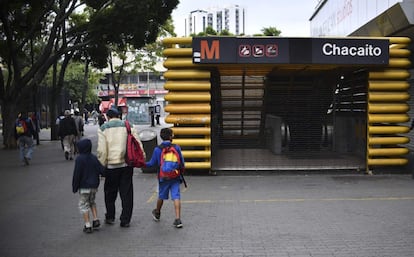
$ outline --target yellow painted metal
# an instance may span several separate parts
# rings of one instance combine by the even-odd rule
[[[408,162],[408,160],[404,158],[368,158],[367,160],[367,164],[370,166],[399,166],[406,165]]]
[[[167,57],[173,56],[175,57],[180,56],[191,57],[193,49],[191,48],[168,48],[163,51],[163,55]]]
[[[186,158],[210,158],[211,156],[211,152],[210,150],[196,151],[182,150],[183,157]]]
[[[407,48],[408,46],[408,44],[393,44],[388,47],[391,49],[400,49]]]
[[[409,105],[406,103],[396,103],[398,104],[390,103],[374,103],[376,104],[371,103],[367,105],[370,107],[368,109],[370,114],[371,113],[405,113],[409,111]]]
[[[368,155],[371,156],[399,156],[404,155],[409,153],[409,151],[407,148],[397,147],[395,148],[369,148],[368,151]]]
[[[204,114],[206,115],[198,114],[187,114],[183,115],[169,114],[165,119],[166,123],[179,124],[210,124],[211,122],[210,114]]]
[[[164,88],[168,90],[187,91],[207,91],[211,89],[211,85],[209,81],[182,81],[170,80],[172,81],[168,81],[164,84]]]
[[[408,94],[409,84],[407,80],[411,75],[407,69],[412,66],[409,57],[411,52],[407,49],[410,41],[410,38],[390,38],[390,57],[388,67],[384,70],[370,71],[368,78],[368,104],[367,108],[368,112],[367,131],[367,170],[369,170],[369,166],[382,165],[404,165],[408,163],[406,156],[409,152],[408,148],[404,147],[393,147],[396,145],[402,145],[409,142],[409,137],[398,136],[409,132],[409,128],[398,124],[409,121],[409,117],[407,114],[410,108],[407,102],[411,96]]]
[[[369,126],[368,129],[369,134],[397,134],[408,133],[410,129],[409,127],[405,126],[399,126],[395,125],[397,126]]]
[[[410,50],[407,49],[391,48],[390,47],[389,52],[390,57],[394,58],[397,57],[409,57],[411,53]]]
[[[368,119],[369,123],[399,123],[408,122],[409,120],[409,116],[406,114],[368,114]]]
[[[200,102],[204,101],[205,102],[209,102],[211,98],[210,93],[208,92],[169,92],[164,97],[166,101],[170,101],[175,102],[173,101],[186,102],[196,102],[194,101]]]
[[[172,129],[175,135],[210,135],[211,133],[211,128],[209,127],[173,127]]]
[[[407,92],[373,92],[368,95],[368,100],[372,102],[399,102],[408,101],[410,97],[409,93]]]
[[[165,68],[169,69],[174,68],[194,68],[198,66],[198,65],[193,63],[192,58],[169,58],[165,60],[163,64]]]
[[[210,161],[198,162],[187,162],[186,160],[185,164],[185,168],[188,169],[207,169],[205,170],[211,169],[211,163]]]
[[[391,44],[409,44],[411,41],[412,40],[408,37],[388,37],[385,39],[388,39]]]
[[[174,144],[177,144],[183,146],[210,146],[211,142],[210,138],[174,138],[173,141]]]
[[[167,81],[163,87],[170,91],[165,96],[165,100],[169,102],[164,110],[170,113],[164,120],[168,123],[174,124],[173,130],[175,135],[180,137],[173,139],[173,143],[179,144],[181,146],[187,169],[211,169],[211,141],[210,137],[211,133],[211,128],[209,127],[211,120],[211,96],[210,71],[206,69],[200,69],[200,66],[194,65],[192,61],[192,47],[191,49],[192,37],[187,38],[168,38],[163,40],[163,44],[167,46],[163,53],[167,58],[163,64],[168,70],[163,74]],[[202,136],[204,138],[194,138],[194,135]],[[197,150],[192,149],[195,146]]]
[[[382,91],[388,91],[393,90],[397,91],[408,90],[409,88],[409,83],[406,81],[369,81],[369,90],[377,91],[381,90]],[[382,93],[384,94],[388,93],[386,92]]]
[[[409,59],[407,58],[390,58],[389,61],[389,65],[387,66],[394,68],[407,68],[411,66],[411,63]]]
[[[183,44],[191,44],[192,42],[192,37],[171,37],[169,38],[164,38],[162,41],[163,44],[166,45]]]
[[[198,79],[210,79],[210,71],[202,70],[188,69],[184,69],[186,70],[169,70],[164,73],[164,77],[167,79],[185,79],[189,80]]]
[[[398,136],[394,136],[392,137],[369,137],[368,142],[369,145],[394,145],[410,143],[408,142],[410,141],[408,137]]]
[[[187,104],[170,104],[165,107],[165,111],[167,112],[174,113],[209,113],[211,112],[211,108],[209,103],[191,103]]]
[[[390,69],[386,69],[388,70],[381,71],[369,72],[369,80],[396,80],[400,79],[401,80],[405,80],[409,78],[410,76],[410,74],[408,70]]]

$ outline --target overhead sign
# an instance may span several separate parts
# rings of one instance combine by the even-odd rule
[[[255,64],[339,64],[350,65],[354,64],[365,65],[386,65],[389,61],[389,41],[385,39],[366,39],[344,38],[296,38],[262,37],[249,38],[241,37],[195,37],[192,42],[193,54],[193,63],[206,64],[246,64],[250,63]]]

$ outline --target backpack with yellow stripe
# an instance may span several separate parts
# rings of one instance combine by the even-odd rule
[[[162,144],[158,146],[161,150],[160,166],[159,177],[160,180],[170,180],[175,179],[181,176],[182,168],[180,156],[177,151],[174,144],[169,145],[171,146],[162,145]]]

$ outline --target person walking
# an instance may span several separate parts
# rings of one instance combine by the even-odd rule
[[[98,137],[97,156],[102,165],[105,166],[104,177],[105,175],[104,190],[105,204],[106,208],[105,221],[106,224],[115,224],[115,202],[119,191],[122,204],[121,203],[122,209],[120,217],[120,227],[129,227],[133,210],[133,184],[132,179],[133,171],[133,167],[129,167],[125,162],[125,158],[127,142],[127,130],[125,126],[125,122],[120,119],[118,109],[112,108],[107,111],[108,121],[98,128]],[[134,128],[131,128],[131,132],[138,141],[142,144]]]
[[[83,139],[77,142],[77,147],[79,151],[79,154],[75,161],[72,183],[72,189],[73,193],[77,193],[79,190],[79,202],[78,206],[84,220],[84,226],[83,231],[86,233],[92,233],[93,229],[98,229],[100,226],[95,200],[100,182],[100,175],[103,175],[104,168],[95,155],[91,153],[92,147],[92,143],[90,139]],[[91,225],[89,213],[91,212],[93,220]]]
[[[75,138],[77,135],[77,131],[75,121],[71,116],[70,110],[65,110],[64,114],[65,118],[62,119],[59,123],[59,135],[62,140],[63,138],[64,153],[66,161],[67,160],[73,160],[74,150],[75,152]]]
[[[63,140],[64,139],[59,136],[60,122],[62,120],[65,118],[64,113],[65,112],[60,112],[59,116],[56,119],[55,123],[57,130],[57,134],[60,140],[61,144],[61,147],[63,151],[64,149]]]
[[[181,204],[180,185],[183,181],[182,175],[177,176],[176,178],[165,178],[160,174],[163,167],[163,164],[167,158],[163,159],[163,150],[170,147],[174,148],[178,156],[175,159],[176,165],[173,171],[179,174],[183,171],[185,166],[183,157],[180,146],[175,144],[172,144],[172,140],[174,136],[171,128],[163,128],[160,132],[160,136],[163,141],[160,146],[155,147],[151,159],[146,163],[146,167],[160,166],[160,170],[158,173],[158,181],[159,185],[158,190],[159,192],[156,207],[152,212],[153,219],[156,221],[160,221],[161,211],[162,205],[163,207],[164,200],[168,200],[170,194],[171,194],[171,198],[174,203],[175,215],[175,219],[172,225],[178,228],[182,228],[183,226],[181,219]],[[168,157],[169,162],[175,158]]]
[[[81,138],[83,136],[84,130],[84,122],[82,116],[80,116],[80,114],[79,109],[76,109],[74,113],[74,117],[73,118],[75,121],[76,128],[77,132],[77,136],[75,136],[75,154],[79,153],[76,142],[78,142]]]
[[[29,162],[32,158],[34,148],[33,137],[35,132],[32,121],[28,116],[26,112],[20,112],[16,120],[15,125],[15,137],[18,143],[19,151],[19,155],[20,161],[22,161],[24,165],[29,165]]]
[[[98,117],[98,122],[99,126],[101,126],[105,123],[106,119],[103,113],[100,113]]]

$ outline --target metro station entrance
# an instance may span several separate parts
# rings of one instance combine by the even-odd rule
[[[400,124],[408,121],[408,84],[406,80],[410,76],[407,70],[410,51],[403,48],[409,43],[409,39],[396,38],[393,46],[388,39],[346,38],[333,39],[317,38],[255,38],[205,37],[201,38],[176,38],[163,40],[167,47],[163,54],[169,58],[163,64],[169,70],[163,74],[167,80],[165,87],[170,92],[164,97],[168,103],[165,110],[170,113],[165,120],[173,125],[175,137],[173,143],[181,144],[188,169],[207,169],[217,172],[228,170],[328,170],[347,169],[363,170],[372,165],[403,165],[408,162],[404,156],[409,151],[403,146],[408,140],[403,134],[408,132],[409,128]]]
[[[212,164],[214,170],[230,170],[243,168],[249,170],[263,170],[276,169],[280,170],[339,169],[364,169],[365,163],[366,127],[367,83],[367,73],[363,71],[342,70],[338,71],[299,71],[272,71],[264,76],[219,76],[219,86],[213,85],[214,90],[212,102],[215,105],[213,109],[212,127],[218,128],[212,136]]]

